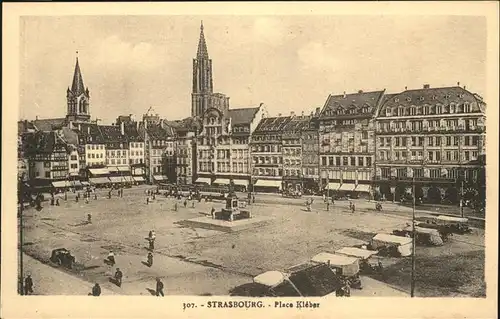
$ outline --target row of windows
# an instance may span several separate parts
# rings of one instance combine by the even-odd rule
[[[370,109],[369,108],[368,106],[363,106],[362,108],[358,110],[356,107],[353,107],[347,110],[341,107],[337,107],[339,108],[332,110],[334,109],[327,110],[325,115],[331,116],[349,114],[357,114],[368,113]]]
[[[253,151],[251,152],[266,152],[279,153],[283,150],[282,149],[281,145],[261,145],[257,146],[252,146],[251,150]]]
[[[300,166],[302,162],[300,159],[284,159],[283,162],[284,165],[289,166]]]
[[[173,142],[168,142],[165,140],[152,140],[151,143],[154,146],[162,146],[173,147]]]
[[[466,113],[470,113],[472,109],[470,103],[466,102],[467,103],[456,105],[458,104],[442,105],[435,105],[413,106],[407,107],[401,106],[390,108],[391,107],[386,108],[386,116],[405,116],[424,115],[443,114]]]
[[[284,169],[284,176],[301,176],[301,170],[299,169]]]
[[[461,173],[461,168],[454,168],[443,170],[434,168],[428,169],[428,175],[426,176],[424,168],[413,168],[412,171],[414,177],[417,178],[427,177],[432,178],[445,178],[456,179],[460,177]],[[396,168],[394,174],[395,172],[395,177],[402,178],[406,178],[412,176],[409,173],[407,168]],[[467,179],[477,178],[478,170],[469,169],[465,169],[463,175]],[[384,178],[388,178],[392,177],[392,172],[391,168],[381,168],[381,176]]]
[[[111,151],[107,151],[107,156],[112,158],[116,156],[117,157],[126,157],[127,155],[127,151],[125,150],[121,150],[123,151],[118,150],[114,151],[115,150],[109,150]]]
[[[408,143],[410,147],[411,146],[424,146],[425,137],[380,137],[379,140],[379,146],[384,147],[384,146],[389,147],[394,138],[394,143],[396,147],[406,147]],[[431,136],[426,138],[427,146],[441,146],[442,144],[446,146],[458,146],[460,141],[460,136],[448,136],[444,137],[440,136]],[[477,146],[479,142],[479,136],[464,136],[464,146]]]
[[[266,176],[282,176],[283,171],[282,169],[268,168],[254,168],[253,171],[253,175]]]
[[[410,152],[404,151],[397,151],[392,153],[394,156],[394,160],[423,160],[423,151],[411,151]],[[459,151],[445,151],[443,160],[448,161],[459,161],[461,160]],[[437,162],[441,161],[441,151],[429,151],[425,160],[433,162]],[[478,151],[463,151],[463,159],[467,161],[473,161],[478,159]],[[391,153],[387,151],[380,151],[378,160],[391,160]]]
[[[99,158],[103,158],[104,156],[104,154],[102,153],[96,153],[98,154],[92,153],[87,153],[87,158],[90,159]]]
[[[282,141],[283,145],[294,145],[301,144],[301,140],[299,139],[285,139]]]
[[[334,180],[370,180],[371,178],[371,174],[370,172],[360,171],[350,171],[352,170],[343,171],[337,170],[327,171],[329,179]]]
[[[439,120],[428,120],[402,121],[380,122],[378,124],[378,129],[386,131],[395,131],[403,129],[410,129],[414,131],[423,130],[427,128],[434,128],[447,129],[445,128],[456,129],[463,128],[467,129],[476,128],[478,124],[478,119],[467,119],[463,121],[463,124],[460,124],[458,119],[441,119]]]
[[[257,136],[252,136],[252,140],[255,141],[277,141],[281,140],[280,136],[276,135],[255,135]]]
[[[130,151],[130,156],[143,156],[143,152],[142,150],[140,151]]]
[[[144,146],[145,145],[141,142],[130,142],[130,147],[133,148],[143,148]]]
[[[103,150],[105,149],[104,145],[87,144],[86,147],[87,149],[92,150]]]
[[[301,154],[302,153],[300,148],[283,148],[283,153],[284,155],[293,156],[300,156]]]
[[[327,157],[322,155],[321,160],[322,166],[351,166],[370,167],[372,164],[372,158],[363,156],[331,156]]]
[[[254,156],[252,160],[254,164],[282,164],[283,159],[280,157],[276,156],[272,157],[266,156],[258,156],[260,157]]]
[[[303,168],[303,174],[306,175],[318,175],[318,170],[319,172],[318,168],[312,168],[306,167],[308,168]]]

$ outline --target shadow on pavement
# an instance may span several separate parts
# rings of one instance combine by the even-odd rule
[[[156,291],[154,289],[146,288],[147,291],[153,296],[157,295],[156,294]]]

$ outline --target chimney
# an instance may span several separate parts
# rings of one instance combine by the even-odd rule
[[[457,86],[460,87],[460,82],[457,82]]]
[[[87,129],[88,134],[90,135],[90,126],[88,126]]]
[[[343,97],[346,98],[346,91],[343,92]]]
[[[38,115],[36,115],[36,120],[38,120]]]
[[[291,111],[290,114],[291,117],[294,117],[295,115],[294,111]]]
[[[303,119],[304,115],[304,111],[301,112],[301,116]]]
[[[359,95],[361,93],[363,93],[363,90],[358,90]]]
[[[405,86],[405,90],[407,90],[407,86]]]
[[[464,86],[464,90],[466,90],[466,86]]]
[[[423,87],[425,89],[429,89],[430,87],[430,85],[428,84],[424,84]]]
[[[121,122],[120,125],[121,135],[125,135],[124,128],[124,122]]]
[[[282,113],[278,113],[278,117],[281,117],[282,115]]]
[[[259,105],[259,107],[262,107],[264,104],[262,101]]]

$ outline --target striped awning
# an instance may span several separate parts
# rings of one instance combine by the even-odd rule
[[[82,181],[81,184],[84,186],[89,186],[90,184],[90,183],[86,181]]]
[[[133,180],[137,182],[144,182],[145,180],[143,176],[133,176]]]
[[[364,184],[358,184],[355,190],[355,191],[360,192],[370,192],[370,185]]]
[[[131,171],[129,170],[131,169],[127,166],[121,166],[116,168],[118,168],[118,171],[125,172]]]
[[[254,186],[271,187],[276,187],[280,188],[281,186],[281,181],[277,180],[264,180],[260,179],[262,180],[257,180],[257,181],[254,185]]]
[[[105,184],[110,183],[110,179],[109,181],[108,177],[98,177],[94,178],[90,178],[89,181],[90,183],[95,184]]]
[[[132,177],[128,175],[124,175],[126,176],[123,176],[123,179],[125,182],[132,183],[133,181]]]
[[[200,177],[194,182],[199,183],[205,183],[209,185],[211,184],[211,180],[210,178]]]
[[[357,185],[348,183],[344,183],[340,186],[339,190],[344,191],[353,191]]]
[[[248,180],[237,179],[233,179],[234,186],[235,185],[244,186],[248,186],[249,182]]]
[[[123,178],[120,176],[110,176],[109,178],[112,184],[113,183],[120,183],[125,182]]]
[[[99,168],[97,169],[89,169],[89,172],[93,175],[105,175],[110,173],[110,171],[108,169],[104,168]]]
[[[162,175],[153,175],[153,179],[156,181],[160,181],[167,180],[167,177]]]
[[[216,179],[214,182],[214,184],[221,184],[228,185],[230,184],[230,180],[229,179],[219,178],[220,179]]]
[[[56,188],[62,188],[69,187],[71,186],[69,182],[67,181],[54,181],[53,183],[52,181],[52,186]]]
[[[340,183],[328,183],[327,188],[330,190],[338,190],[340,187]]]
[[[73,182],[72,180],[71,185],[75,187],[79,187],[83,185],[80,181],[76,180],[74,181]]]

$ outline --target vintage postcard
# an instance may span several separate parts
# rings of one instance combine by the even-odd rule
[[[361,318],[496,318],[498,193],[498,2],[375,3],[138,3],[4,4],[2,180],[2,318],[176,318],[180,317]]]

